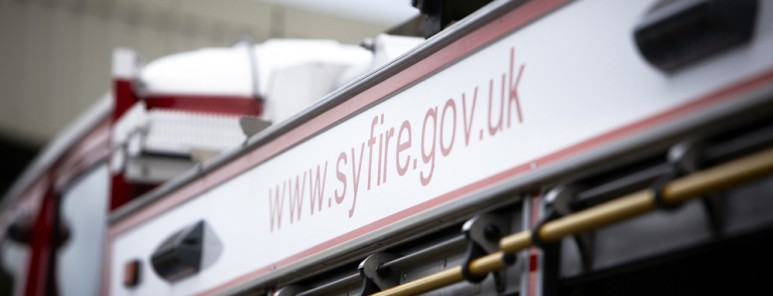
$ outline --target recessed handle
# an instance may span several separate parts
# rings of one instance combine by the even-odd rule
[[[637,47],[646,60],[654,66],[666,72],[673,72],[696,61],[733,47],[749,42],[753,35],[758,6],[758,0],[662,0],[657,2],[642,19],[635,30],[634,36]]]
[[[217,237],[203,220],[194,223],[172,234],[157,247],[151,257],[152,266],[155,272],[162,278],[170,282],[174,282],[195,274],[204,268],[212,264],[219,256],[222,251],[222,245]]]

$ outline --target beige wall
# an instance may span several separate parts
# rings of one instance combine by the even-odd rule
[[[259,41],[272,37],[330,38],[353,43],[386,30],[385,25],[365,23],[287,7],[267,4],[254,0],[0,0],[0,135],[35,144],[44,143],[95,101],[110,87],[110,56],[113,47],[127,47],[137,49],[146,61],[171,53],[209,46],[227,46],[246,33]]]

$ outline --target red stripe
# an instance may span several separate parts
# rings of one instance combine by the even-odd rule
[[[122,173],[115,173],[111,172],[110,178],[110,202],[109,211],[112,212],[127,203],[131,200],[130,192],[132,191],[131,187],[125,179]]]
[[[262,100],[253,97],[237,96],[203,95],[179,94],[164,94],[160,95],[153,95],[143,98],[146,105],[146,109],[164,109],[203,113],[211,113],[227,115],[258,116],[262,115]]]
[[[111,121],[112,125],[126,113],[138,100],[138,99],[132,88],[131,80],[127,79],[114,79],[114,103]],[[110,190],[110,198],[109,202],[111,211],[126,203],[130,198],[128,194],[128,186],[120,173],[113,174],[111,171]]]
[[[119,118],[139,100],[132,89],[132,84],[130,80],[122,79],[114,79],[113,84],[114,90],[114,105],[113,110],[112,121],[115,122]]]
[[[56,196],[51,191],[49,187],[43,195],[39,210],[31,230],[30,253],[26,282],[24,292],[25,295],[38,296],[46,295],[53,291],[46,291],[47,287],[54,284],[47,282],[50,258],[52,251],[53,243],[51,240],[55,215],[55,209],[54,205]]]
[[[746,90],[764,86],[773,82],[773,70],[769,69],[764,72],[733,85],[729,86],[693,100],[674,108],[622,127],[615,128],[598,136],[594,137],[544,156],[535,161],[541,165],[549,164],[567,158],[567,157],[622,137],[642,131],[647,128],[668,122],[690,112],[732,99],[736,95]]]
[[[525,163],[439,196],[376,221],[279,261],[274,264],[276,269],[301,260],[311,255],[331,248],[374,231],[442,204],[530,171],[530,163]],[[666,112],[609,132],[548,155],[538,159],[542,164],[551,163],[615,140],[677,117],[704,106],[730,99],[732,94],[763,84],[773,82],[773,70],[740,84],[696,100]],[[207,182],[208,176],[172,194],[171,200],[162,200],[152,207],[155,214],[159,213],[189,199],[200,192],[218,184]],[[266,266],[244,275],[203,293],[205,295],[214,293],[265,274],[271,271],[270,266]],[[153,217],[147,210],[127,219],[131,224],[120,223],[109,229],[111,238],[136,225]],[[231,169],[249,165],[234,165]]]
[[[103,247],[101,267],[102,274],[99,286],[99,295],[110,295],[110,284],[112,271],[111,270],[112,248],[110,248],[110,240],[109,238],[103,241]],[[140,277],[144,276],[141,273]]]
[[[539,267],[539,252],[537,248],[531,247],[528,251],[530,260],[529,261],[528,279],[527,296],[535,296],[537,291]],[[530,198],[530,213],[529,218],[530,222],[529,224],[532,229],[539,223],[540,209],[540,193],[534,192]]]

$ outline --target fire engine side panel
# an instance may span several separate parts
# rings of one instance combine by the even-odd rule
[[[97,222],[106,221],[106,210],[108,206],[108,179],[109,175],[106,163],[101,163],[85,173],[68,187],[62,195],[61,220],[71,229],[71,236],[58,253],[56,275],[60,295],[96,295],[99,288],[101,261],[106,231],[105,225]]]
[[[176,207],[110,238],[110,295],[136,295],[213,293],[296,265],[313,254],[330,251],[362,237],[375,237],[390,227],[411,228],[399,221],[446,208],[475,192],[559,163],[640,134],[667,131],[670,125],[750,102],[744,92],[770,86],[773,76],[773,39],[769,29],[760,29],[751,44],[728,51],[669,77],[644,63],[632,42],[632,32],[638,18],[652,5],[653,1],[586,0],[573,2],[543,18],[483,48],[367,110],[337,110],[354,114],[347,120],[283,152],[240,175]],[[150,266],[149,257],[167,236],[198,220],[205,220],[225,246],[215,263],[194,276],[170,284],[159,278]],[[134,289],[121,285],[123,265],[133,259],[143,260],[142,283]],[[184,187],[173,194],[187,194]]]

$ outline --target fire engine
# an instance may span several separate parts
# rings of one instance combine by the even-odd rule
[[[357,47],[328,40],[273,39],[258,43],[245,39],[225,48],[209,48],[167,56],[144,64],[133,50],[117,49],[113,56],[113,89],[47,147],[7,194],[0,209],[0,264],[16,295],[529,295],[671,295],[764,292],[773,244],[773,22],[773,2],[753,0],[669,0],[629,1],[593,0],[453,1],[413,0],[424,16],[424,38],[380,34]]]

